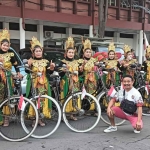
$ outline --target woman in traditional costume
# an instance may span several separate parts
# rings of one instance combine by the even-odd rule
[[[33,58],[32,58],[28,60],[28,64],[33,73],[32,72],[33,88],[37,89],[36,90],[37,94],[46,94],[49,96],[51,96],[51,91],[48,79],[47,78],[47,74],[52,74],[55,67],[55,64],[51,61],[50,63],[47,59],[43,59],[43,49],[40,43],[37,39],[38,38],[33,37],[31,42],[31,49]],[[41,99],[42,112],[45,118],[51,118],[51,113],[52,103],[50,100],[46,99],[42,100]],[[27,81],[26,93],[26,97],[28,97],[30,93],[31,89],[31,79],[30,74],[28,74],[27,77],[28,83]],[[32,105],[31,107],[30,105],[28,114],[29,118],[33,118],[35,115]],[[41,126],[45,126],[45,123],[40,120],[39,121],[39,125]],[[41,73],[41,77],[39,77],[35,74],[40,73]],[[34,125],[34,120],[32,125],[33,127]],[[26,70],[27,73],[30,73],[27,70]]]
[[[3,67],[8,70],[10,71],[7,71],[7,75],[10,76],[8,81],[10,90],[10,94],[12,97],[13,93],[13,84],[11,76],[11,71],[13,65],[14,67],[16,72],[18,76],[18,77],[22,77],[22,75],[20,73],[19,68],[17,68],[18,64],[17,59],[16,61],[15,54],[13,52],[9,52],[10,46],[10,35],[8,30],[6,29],[4,29],[4,31],[3,29],[1,33],[0,31],[0,60],[3,64]],[[5,73],[1,68],[0,71],[0,102],[2,102],[4,100],[5,96],[6,84],[6,78]],[[9,126],[9,118],[7,117],[5,117],[3,123],[3,118],[0,118],[0,124],[4,123],[3,124],[3,126]],[[9,115],[10,113],[8,106],[4,106],[2,111],[3,115]]]
[[[121,63],[122,67],[123,75],[131,75],[134,79],[135,73],[136,72],[132,69],[131,69],[130,65],[137,63],[137,60],[135,59],[133,59],[133,54],[132,56],[131,48],[127,45],[125,45],[124,48],[124,54],[125,58]]]
[[[61,93],[60,98],[61,96],[62,102],[63,102],[67,95],[71,92],[73,87],[74,87],[74,91],[79,91],[80,89],[80,85],[79,76],[78,76],[80,73],[79,64],[78,60],[75,60],[74,58],[75,54],[74,41],[72,37],[69,37],[66,42],[65,57],[66,58],[60,61],[62,61],[62,65],[65,64],[67,69],[72,73],[71,77],[70,75],[68,76],[64,69],[61,71],[64,71],[60,73],[61,79],[60,85]],[[66,107],[66,112],[73,112],[77,110],[72,106],[72,101],[69,101],[69,102]],[[78,99],[77,103],[79,110],[81,107],[81,101],[82,100]],[[76,120],[78,119],[71,114],[69,119]]]
[[[146,85],[150,85],[150,44],[148,47],[147,45],[146,52],[146,56],[145,54],[146,59],[147,60],[143,62],[142,66],[142,70],[146,72],[145,79]],[[146,101],[144,101],[144,106],[149,107],[149,110],[146,112],[150,114],[150,103]],[[148,97],[148,93],[145,92],[145,96],[144,94],[145,97],[143,98],[147,99]],[[148,91],[149,93],[149,89],[148,87]]]
[[[106,69],[108,70],[108,74],[106,76],[106,82],[105,82],[108,87],[111,87],[109,86],[114,85],[119,86],[120,82],[120,74],[119,76],[120,68],[120,64],[118,60],[116,59],[115,46],[113,42],[109,44],[108,51],[108,60],[105,61]]]
[[[98,79],[95,72],[96,68],[95,64],[96,64],[97,61],[98,63],[98,57],[100,61],[104,58],[102,56],[100,59],[100,55],[96,56],[95,57],[97,58],[93,58],[92,55],[91,43],[90,40],[86,39],[83,43],[83,59],[80,59],[78,62],[83,65],[80,66],[83,68],[84,81],[84,85],[87,92],[91,94],[96,95],[97,85],[97,79]],[[90,110],[94,110],[95,109],[95,105],[96,104],[92,103],[90,109]]]

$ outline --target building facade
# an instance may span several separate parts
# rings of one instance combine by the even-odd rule
[[[29,44],[29,40],[34,36],[38,37],[41,43],[44,45],[44,41],[48,38],[52,38],[82,35],[88,35],[92,37],[98,34],[98,0],[15,0],[5,0],[0,2],[0,29],[5,28],[9,29],[11,34],[11,43],[17,48],[23,48]],[[117,42],[123,42],[129,45],[136,50],[136,53],[138,56],[143,55],[142,48],[143,50],[143,32],[145,32],[149,41],[150,19],[149,11],[150,7],[150,2],[147,0],[108,0],[109,4],[108,15],[108,19],[106,24],[106,28],[105,37],[111,37]]]

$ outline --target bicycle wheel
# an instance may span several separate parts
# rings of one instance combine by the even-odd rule
[[[145,89],[145,86],[141,86],[143,87],[138,88],[139,93],[140,92],[144,102],[142,109],[142,115],[144,116],[148,116],[149,118],[150,114],[150,95],[145,94],[147,93]]]
[[[87,132],[93,129],[98,123],[100,119],[101,113],[101,109],[99,104],[96,98],[90,94],[88,93],[86,93],[85,97],[81,101],[82,92],[78,92],[71,95],[69,96],[65,102],[63,108],[63,118],[65,123],[72,131],[79,132]],[[77,120],[75,121],[73,120],[74,116]]]
[[[39,118],[44,124],[45,122],[45,126],[41,127],[43,126],[37,126],[36,131],[35,129],[34,134],[30,135],[35,138],[45,138],[51,135],[56,131],[60,124],[61,120],[61,110],[59,105],[56,100],[51,97],[50,97],[46,95],[41,95],[43,96],[40,96],[40,103],[43,103],[38,111]],[[52,107],[48,110],[50,111],[47,111],[48,114],[47,115],[41,111],[45,108],[43,106],[49,101],[51,101],[52,103]],[[39,96],[37,96],[31,99],[30,100],[35,102],[35,104],[37,104],[39,97]],[[26,126],[24,126],[24,129],[27,134],[29,131],[28,127]]]
[[[35,112],[35,124],[34,128],[30,127],[31,125],[31,123],[29,119],[28,118],[27,114],[28,108],[26,104],[23,110],[19,110],[18,107],[19,102],[20,98],[20,97],[16,96],[18,97],[12,97],[9,99],[4,100],[0,105],[0,116],[1,122],[0,131],[0,135],[5,139],[9,141],[18,142],[18,141],[22,141],[26,139],[31,136],[31,135],[34,131],[36,128],[38,121],[38,113],[34,104],[28,99],[24,97],[24,102],[30,104]],[[8,127],[2,125],[5,120],[5,119],[9,120],[9,126],[6,126]],[[23,130],[24,126],[29,126],[30,128],[31,129],[27,131],[29,132],[26,132]]]
[[[102,121],[109,125],[110,125],[110,122],[107,116],[107,109],[108,101],[106,95],[106,94],[104,91],[99,95],[98,100],[98,101],[100,105],[102,110],[101,115],[101,117]],[[115,117],[115,122],[117,126],[121,125],[126,121]],[[118,106],[120,104],[117,103],[114,105]]]

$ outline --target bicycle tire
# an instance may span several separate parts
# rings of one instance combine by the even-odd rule
[[[24,100],[28,102],[26,103],[29,103],[33,108],[35,112],[35,119],[36,117],[35,121],[35,125],[32,129],[32,130],[28,132],[26,136],[21,138],[13,139],[9,137],[8,137],[2,133],[2,130],[0,130],[0,135],[5,139],[12,142],[19,142],[24,140],[31,136],[35,130],[38,123],[38,113],[36,108],[33,102],[32,102],[28,99],[24,97]],[[12,97],[9,99],[4,100],[0,105],[0,108],[2,108],[4,104],[13,99],[20,99],[20,97],[18,96],[14,97],[16,96]],[[23,129],[24,127],[24,118],[23,113],[24,115],[25,110],[21,110],[21,115],[20,117],[21,121],[21,125]]]
[[[136,89],[140,92],[140,93],[142,97],[143,98],[144,98],[145,90],[145,86],[140,86],[142,87]],[[144,113],[144,109],[142,112],[143,117],[144,116],[150,117],[150,113]],[[143,90],[141,94],[140,89],[144,89],[144,93]]]
[[[95,107],[98,113],[97,119],[95,123],[89,128],[84,130],[79,130],[75,128],[70,125],[67,118],[65,114],[66,107],[68,102],[71,100],[72,100],[72,95],[69,96],[66,100],[63,106],[63,117],[64,121],[68,128],[75,132],[79,133],[83,133],[91,131],[94,127],[95,128],[98,123],[99,123],[101,114],[101,109],[99,104],[96,98],[92,95],[88,93],[86,93],[85,96],[89,96],[94,101],[96,105],[96,107]],[[81,92],[74,93],[75,96],[80,95],[82,95],[82,92]]]
[[[97,98],[99,103],[100,105],[100,100],[106,93],[104,90],[99,96],[99,97]],[[101,113],[101,120],[105,123],[109,125],[111,125],[109,124],[111,123],[106,120],[105,119],[102,115]],[[118,126],[122,125],[126,120],[122,120],[121,122],[115,124]]]
[[[47,95],[44,95],[40,96],[41,99],[42,98],[46,98],[50,100],[56,105],[58,113],[58,118],[57,123],[54,129],[50,132],[44,135],[40,135],[32,134],[31,137],[39,139],[45,138],[53,134],[58,128],[60,124],[61,120],[61,110],[59,105],[57,101],[51,97]],[[36,97],[29,99],[32,101],[34,99],[38,99],[39,97],[39,96],[34,96]],[[24,128],[25,132],[28,132],[28,129],[26,128]]]

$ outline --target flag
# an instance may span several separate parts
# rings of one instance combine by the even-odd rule
[[[116,97],[115,96],[117,92],[114,87],[113,85],[108,92],[108,96],[112,97]]]
[[[86,94],[86,90],[84,86],[84,84],[82,88],[82,92],[81,99],[83,99],[84,98]]]
[[[146,94],[149,95],[149,88],[147,84],[145,87]]]
[[[144,34],[144,50],[146,50],[146,49],[149,44],[145,33]]]
[[[144,44],[143,42],[144,46],[144,56],[145,56],[147,46],[149,45],[145,32],[144,34]],[[146,57],[144,57],[144,61],[146,60]]]
[[[122,83],[121,82],[121,86],[120,90],[124,90],[124,87]]]
[[[37,109],[40,109],[40,97],[38,97],[37,105]]]
[[[19,111],[20,110],[24,110],[25,106],[24,98],[22,94],[20,97],[19,103],[18,106]]]

